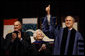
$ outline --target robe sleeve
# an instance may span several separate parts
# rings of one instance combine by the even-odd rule
[[[43,32],[48,32],[49,31],[48,26],[46,20],[46,18],[43,18],[42,24],[42,28]]]
[[[84,55],[84,40],[81,34],[79,32],[78,37],[78,55]]]
[[[42,30],[45,34],[47,36],[50,38],[54,39],[55,35],[54,37],[55,25],[55,20],[53,20],[53,19],[57,19],[53,17],[54,18],[50,18],[52,19],[51,23],[49,26],[46,20],[46,19],[45,17],[42,23]]]
[[[59,34],[60,36],[59,32],[62,30],[58,30],[58,28],[55,29],[55,34],[54,45],[53,55],[59,55]],[[62,29],[62,28],[61,27],[61,29]]]

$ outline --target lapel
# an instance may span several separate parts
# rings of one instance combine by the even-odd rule
[[[26,33],[22,32],[21,33],[21,37],[24,38],[26,36],[24,34]]]

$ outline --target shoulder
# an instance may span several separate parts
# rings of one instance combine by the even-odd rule
[[[44,43],[48,43],[50,42],[44,41],[42,42]]]
[[[57,31],[62,32],[63,32],[64,28],[60,27],[61,28]]]
[[[9,33],[5,36],[11,36],[12,35],[12,31],[11,33]]]
[[[45,16],[40,19],[43,20],[48,16]]]
[[[53,16],[52,18],[55,19],[57,18]]]
[[[30,36],[28,32],[22,32],[22,35],[26,36]]]
[[[22,38],[27,39],[31,38],[30,37],[29,33],[25,32],[22,32]]]
[[[41,20],[43,22],[45,20],[46,16],[44,17],[42,17]]]
[[[82,36],[80,35],[82,34],[78,31],[76,31],[76,35]]]
[[[10,33],[8,33],[5,38],[8,39],[6,38],[11,38],[12,36],[12,32]]]
[[[76,35],[78,38],[79,39],[83,40],[83,37],[79,31],[76,31]]]
[[[22,30],[22,34],[29,34],[27,32],[23,32]]]
[[[60,32],[64,30],[64,28],[60,27],[60,29],[57,28],[59,27],[56,27],[55,32]]]

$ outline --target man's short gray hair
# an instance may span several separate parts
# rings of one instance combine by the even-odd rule
[[[72,18],[75,23],[75,20],[73,16],[66,16],[65,20],[65,22],[67,18],[70,17]]]

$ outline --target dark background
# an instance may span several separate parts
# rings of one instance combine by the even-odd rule
[[[84,1],[58,1],[54,0],[50,1],[50,0],[49,1],[45,0],[47,1],[42,0],[38,1],[37,0],[31,1],[33,0],[30,0],[26,1],[0,1],[0,34],[2,37],[3,33],[2,35],[3,31],[3,19],[18,18],[19,18],[20,22],[21,20],[21,18],[28,18],[32,17],[30,18],[34,17],[38,17],[38,28],[40,28],[39,24],[40,25],[39,21],[40,19],[40,18],[44,17],[46,15],[45,8],[49,3],[51,6],[51,14],[56,17],[57,17],[58,22],[61,26],[61,17],[69,15],[71,15],[75,17],[76,15],[79,19],[79,27],[78,25],[79,33],[80,31],[83,36],[84,37],[85,37],[84,26]]]

